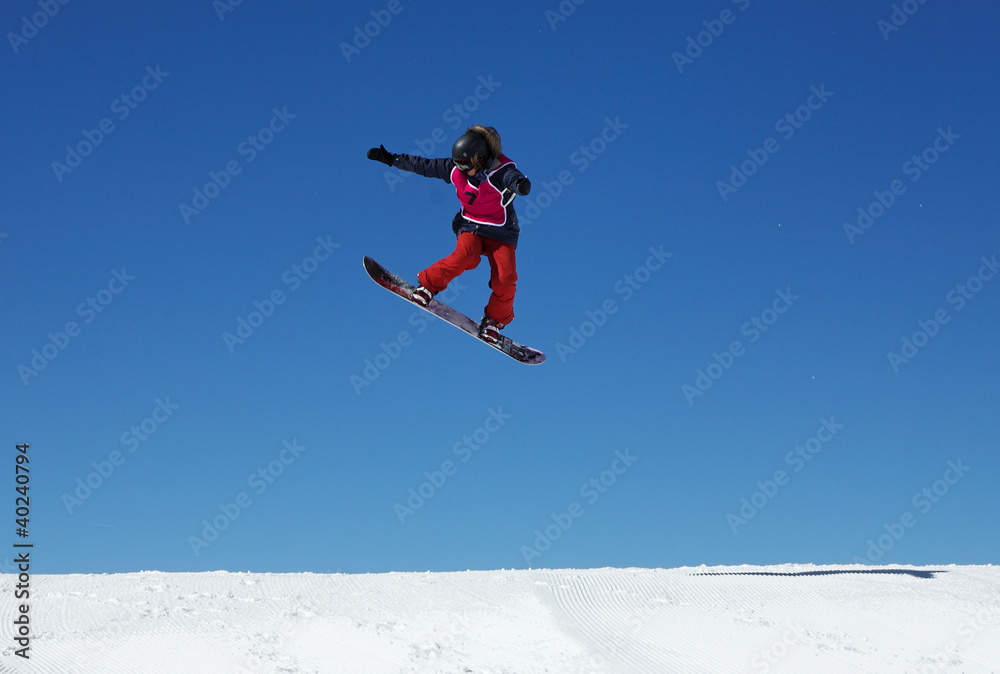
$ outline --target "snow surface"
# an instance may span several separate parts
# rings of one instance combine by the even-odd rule
[[[145,572],[110,575],[42,575],[31,577],[31,661],[16,657],[12,631],[14,575],[0,576],[2,632],[0,671],[42,673],[336,673],[367,674],[423,672],[497,674],[616,672],[695,673],[759,672],[832,673],[1000,673],[1000,566],[896,567],[786,565],[663,569],[531,570],[357,575]]]

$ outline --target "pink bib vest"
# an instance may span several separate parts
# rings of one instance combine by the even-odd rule
[[[506,210],[502,202],[502,194],[489,180],[483,181],[477,186],[471,185],[466,174],[454,167],[451,174],[451,180],[456,187],[457,195],[463,207],[462,216],[473,222],[493,226],[503,226],[506,221]],[[509,164],[514,164],[507,156],[500,155],[500,165],[495,169],[486,175],[490,177],[501,168]]]

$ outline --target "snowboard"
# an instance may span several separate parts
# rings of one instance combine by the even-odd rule
[[[423,309],[512,358],[520,362],[533,365],[543,363],[546,358],[545,354],[533,348],[520,344],[501,334],[498,344],[493,344],[481,338],[479,334],[479,323],[436,299],[432,299],[428,306],[424,307],[410,298],[410,293],[416,288],[408,282],[384,268],[367,255],[364,259],[364,266],[370,277],[381,286],[414,305]]]

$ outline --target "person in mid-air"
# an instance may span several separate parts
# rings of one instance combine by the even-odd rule
[[[431,159],[413,155],[389,153],[384,146],[370,149],[367,154],[368,158],[397,168],[444,181],[455,186],[462,208],[454,217],[452,227],[457,236],[457,244],[454,252],[418,273],[419,284],[410,297],[424,307],[457,276],[478,266],[482,256],[487,256],[491,270],[490,288],[492,292],[479,327],[480,337],[493,344],[500,341],[499,331],[514,319],[513,306],[517,279],[515,253],[519,232],[517,217],[512,204],[515,195],[528,195],[531,183],[502,152],[500,137],[495,128],[473,125],[453,145],[451,158]]]

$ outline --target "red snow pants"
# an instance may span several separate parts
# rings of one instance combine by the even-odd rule
[[[484,310],[485,315],[504,325],[508,324],[514,319],[513,306],[517,280],[515,254],[515,249],[512,245],[478,235],[471,232],[463,232],[458,235],[457,245],[454,251],[418,274],[418,279],[421,285],[435,293],[443,291],[451,281],[465,271],[473,269],[479,265],[481,256],[485,255],[490,263],[491,273],[490,286],[493,292]]]

